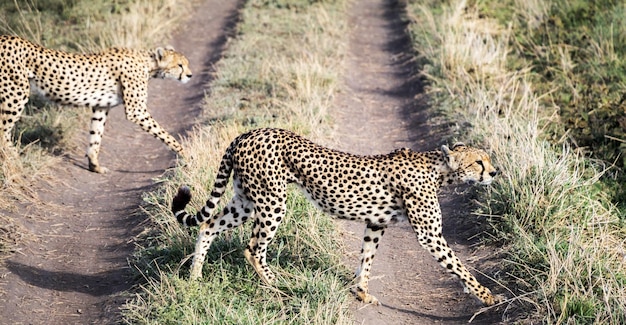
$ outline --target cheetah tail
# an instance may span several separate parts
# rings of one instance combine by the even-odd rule
[[[178,190],[178,192],[174,198],[173,197],[171,208],[172,212],[176,217],[179,223],[184,224],[188,226],[194,226],[194,218],[190,215],[184,210],[186,206],[190,201],[192,196],[191,191],[189,187],[182,185]]]
[[[179,223],[183,224],[190,227],[199,225],[209,219],[213,210],[217,207],[221,197],[225,191],[231,174],[233,169],[233,164],[232,157],[234,148],[236,148],[238,142],[237,138],[229,147],[224,154],[215,180],[214,187],[205,205],[194,215],[187,213],[184,209],[191,199],[191,194],[190,189],[186,186],[181,186],[178,191],[177,195],[173,198],[172,205],[172,211]]]

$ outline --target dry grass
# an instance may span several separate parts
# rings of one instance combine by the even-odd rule
[[[13,253],[14,253],[17,248],[18,243],[22,240],[26,233],[25,229],[22,228],[19,224],[15,223],[13,218],[0,214],[0,259],[3,259]]]
[[[40,0],[10,1],[0,5],[0,32],[22,36],[45,46],[61,50],[88,52],[101,50],[113,46],[139,48],[161,46],[163,41],[167,40],[180,21],[190,14],[192,5],[198,0],[134,0],[121,2],[112,0],[74,1],[68,0]]]

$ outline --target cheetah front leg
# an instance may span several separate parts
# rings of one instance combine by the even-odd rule
[[[367,224],[362,245],[360,266],[355,275],[356,282],[356,286],[353,292],[358,300],[366,303],[370,303],[375,305],[379,305],[378,299],[369,294],[368,285],[372,263],[381,238],[384,234],[385,227],[379,225]]]
[[[98,158],[103,134],[109,110],[109,108],[93,108],[92,111],[93,112],[90,124],[89,147],[88,145],[87,154],[88,162],[90,171],[98,173],[105,173],[109,170],[100,166]]]
[[[145,131],[149,133],[163,142],[172,150],[178,154],[183,156],[183,149],[179,142],[164,129],[162,128],[145,108],[138,109],[127,109],[126,112],[127,119],[138,125]]]
[[[466,268],[448,245],[442,234],[441,212],[436,197],[431,203],[429,208],[423,208],[421,214],[417,213],[415,207],[418,206],[415,200],[405,199],[409,220],[416,234],[420,245],[431,253],[431,254],[447,272],[452,274],[460,280],[466,292],[468,291],[478,298],[484,305],[490,306],[498,302],[489,289],[481,285],[471,273]]]
[[[148,111],[147,106],[147,98],[148,80],[146,79],[140,83],[135,80],[139,77],[135,75],[125,75],[120,80],[122,88],[122,96],[125,107],[126,118],[139,126],[145,131],[164,142],[168,147],[179,155],[183,155],[183,149],[179,142],[175,139],[157,123]]]
[[[489,289],[480,284],[472,274],[468,271],[455,254],[449,247],[446,240],[442,237],[441,233],[436,234],[437,239],[430,238],[428,235],[423,235],[428,233],[424,228],[420,231],[422,235],[418,235],[418,239],[422,247],[428,250],[439,263],[443,267],[450,273],[458,277],[464,287],[464,291],[471,293],[479,299],[484,305],[489,306],[493,305],[499,300],[494,297]]]

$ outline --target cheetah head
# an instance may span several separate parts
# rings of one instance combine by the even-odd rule
[[[158,67],[155,74],[157,78],[178,80],[183,84],[188,82],[192,76],[192,73],[189,67],[188,59],[182,54],[176,51],[170,45],[164,48],[160,47],[154,50],[154,58]]]
[[[444,145],[441,148],[445,162],[450,172],[450,181],[456,181],[471,184],[478,183],[483,185],[487,185],[491,184],[496,175],[499,173],[499,169],[495,168],[492,164],[490,158],[486,152],[482,150],[466,146],[461,143],[457,143],[451,149]]]

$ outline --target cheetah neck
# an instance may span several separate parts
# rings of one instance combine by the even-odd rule
[[[149,72],[150,78],[157,78],[164,79],[163,70],[159,65],[158,60],[154,51],[141,50],[140,53],[149,64],[147,65],[150,67]]]
[[[403,148],[392,152],[389,156],[390,160],[407,162],[407,165],[400,164],[400,166],[411,166],[417,170],[421,170],[427,173],[431,182],[436,182],[439,187],[459,183],[459,176],[457,171],[450,169],[441,151],[437,150],[425,152],[417,152],[407,148]],[[423,170],[427,167],[427,171]]]
[[[457,184],[459,183],[458,178],[451,174],[454,174],[452,173],[448,174],[441,174],[438,181],[439,182],[439,186],[442,187],[449,185]]]
[[[431,165],[437,169],[438,173],[438,183],[440,187],[456,184],[460,184],[460,178],[457,170],[451,169],[447,163],[442,152],[438,150],[427,153],[431,161]]]

